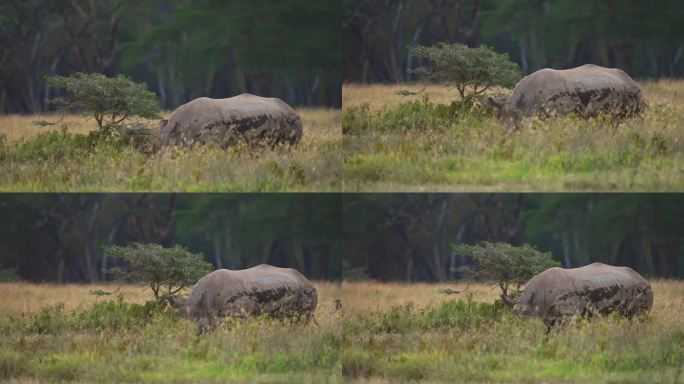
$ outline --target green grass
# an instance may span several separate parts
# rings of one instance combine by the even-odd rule
[[[497,119],[481,109],[465,108],[457,103],[447,104],[424,99],[420,101],[408,101],[371,108],[371,101],[345,105],[342,121],[344,138],[343,190],[348,191],[574,191],[676,191],[684,189],[684,108],[674,99],[671,103],[653,102],[642,118],[631,119],[616,125],[604,118],[585,120],[571,117],[545,121],[534,120],[514,134],[507,134]],[[345,100],[353,99],[353,94],[366,95],[355,86]],[[387,90],[373,88],[375,97],[381,97]],[[656,85],[651,85],[648,92],[655,92]]]
[[[344,340],[341,357],[342,375],[349,381],[367,380],[371,382],[522,382],[526,383],[547,382],[594,382],[637,383],[684,382],[684,328],[651,315],[632,321],[616,317],[602,318],[591,322],[579,320],[574,324],[546,333],[546,327],[538,320],[517,318],[499,302],[495,304],[477,303],[469,297],[420,308],[407,304],[383,310],[359,312],[348,315],[343,320]]]
[[[340,382],[339,366],[340,332],[333,320],[322,315],[318,325],[275,320],[263,318],[243,322],[227,320],[212,332],[199,335],[195,324],[156,304],[129,304],[120,299],[99,302],[87,308],[68,311],[60,304],[44,308],[32,316],[6,316],[0,324],[0,380],[27,381],[33,379],[40,381],[114,382],[228,382],[265,383],[298,382],[309,383]]]
[[[303,139],[297,147],[284,147],[273,150],[249,150],[243,146],[225,150],[209,145],[192,148],[167,147],[150,151],[142,151],[126,143],[111,139],[106,140],[90,131],[91,122],[85,117],[69,117],[74,123],[74,129],[66,125],[61,130],[41,130],[29,129],[33,117],[8,117],[6,131],[15,137],[11,140],[3,136],[3,117],[0,120],[0,191],[126,191],[185,191],[189,192],[278,191],[339,191],[341,187],[341,142],[339,112],[332,110],[303,110],[301,114],[305,124]],[[20,137],[16,132],[25,126],[28,133]]]

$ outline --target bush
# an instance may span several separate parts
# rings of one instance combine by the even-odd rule
[[[418,330],[431,332],[439,329],[454,330],[461,332],[474,329],[486,328],[510,313],[500,301],[493,304],[475,302],[471,295],[463,299],[448,301],[422,308],[416,307],[413,303],[409,303],[392,307],[385,312],[378,312],[368,316],[361,315],[353,320],[354,324],[345,323],[346,333],[351,334],[363,331],[368,331],[375,334],[382,333],[393,333],[402,334],[414,332]]]
[[[343,134],[348,135],[360,134],[367,131],[384,132],[429,131],[445,130],[458,120],[472,119],[473,123],[489,114],[489,109],[481,108],[482,104],[477,97],[473,97],[453,102],[449,104],[432,103],[426,96],[420,100],[404,102],[392,109],[372,113],[368,105],[353,106],[344,110],[342,125]]]
[[[46,160],[56,160],[71,159],[91,153],[99,146],[112,146],[113,148],[120,149],[126,144],[120,140],[109,140],[109,134],[103,131],[92,131],[86,135],[82,134],[68,132],[68,128],[65,124],[60,130],[43,132],[29,138],[22,139],[13,146],[8,146],[0,157],[4,159],[13,160],[33,160],[37,159]]]
[[[504,296],[515,297],[520,295],[522,286],[532,277],[552,267],[557,267],[561,264],[552,259],[552,254],[541,252],[531,245],[514,246],[507,243],[500,243],[483,242],[476,246],[461,244],[453,246],[454,251],[458,254],[470,257],[475,261],[474,267],[461,267],[461,271],[473,277],[481,277],[496,280]],[[509,292],[509,288],[514,288],[515,292]]]
[[[430,63],[430,67],[420,67],[413,72],[427,79],[432,80],[446,81],[456,87],[462,99],[468,98],[481,93],[493,86],[501,86],[509,88],[515,85],[521,77],[521,73],[517,64],[510,61],[507,54],[499,54],[492,49],[483,45],[477,48],[470,48],[465,45],[457,43],[453,44],[439,43],[434,46],[421,46],[411,47],[410,50],[413,55],[427,59]]]
[[[100,129],[104,130],[120,124],[129,117],[136,116],[152,119],[159,118],[160,107],[155,93],[148,91],[145,83],[139,84],[134,82],[128,77],[121,75],[111,78],[95,73],[88,74],[76,73],[68,77],[58,76],[46,79],[48,84],[55,87],[65,88],[73,97],[69,100],[59,98],[51,100],[63,109],[81,111],[93,115]]]
[[[181,246],[177,245],[172,248],[165,248],[157,244],[145,244],[135,243],[127,247],[114,246],[108,247],[104,250],[109,256],[121,258],[129,264],[128,269],[114,269],[110,270],[125,280],[142,281],[149,285],[157,299],[170,296],[177,293],[187,286],[194,284],[197,280],[212,270],[211,264],[205,261],[202,254],[193,254]]]
[[[123,296],[119,295],[115,300],[97,302],[88,308],[74,311],[66,311],[63,304],[58,304],[41,309],[35,316],[28,326],[28,331],[41,334],[57,334],[66,330],[76,331],[81,330],[125,330],[145,325],[155,318],[165,317],[172,321],[177,320],[177,313],[173,311],[166,311],[166,304],[162,301],[149,301],[142,305],[138,304],[129,304],[123,301]]]
[[[88,309],[74,312],[70,318],[70,322],[73,328],[78,329],[104,329],[123,330],[128,329],[145,324],[155,317],[165,313],[166,305],[161,301],[149,301],[142,305],[138,304],[128,304],[123,301],[123,297],[119,296],[116,300],[98,302]],[[175,312],[168,312],[168,316],[175,316]]]

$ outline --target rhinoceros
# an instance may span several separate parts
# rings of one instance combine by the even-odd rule
[[[162,145],[177,145],[215,143],[223,149],[243,141],[251,147],[258,145],[273,147],[281,143],[296,144],[300,141],[302,134],[302,124],[299,116],[294,109],[278,98],[266,98],[244,93],[234,97],[219,99],[203,97],[195,99],[177,108],[172,114],[168,120],[162,120],[159,129],[159,137]]]
[[[527,284],[520,298],[516,301],[503,294],[502,299],[513,308],[513,312],[521,316],[533,316],[541,318],[549,327],[562,322],[572,316],[590,317],[594,315],[604,315],[616,312],[623,316],[630,318],[637,314],[649,312],[653,302],[653,292],[647,280],[629,267],[617,267],[599,263],[593,263],[583,267],[569,269],[551,268],[533,277]]]
[[[505,100],[489,98],[489,103],[496,108],[498,116],[503,120],[508,129],[516,129],[525,117],[537,116],[543,119],[554,116],[560,116],[573,113],[582,118],[594,117],[602,113],[617,118],[637,116],[645,109],[646,104],[638,84],[622,70],[587,64],[573,69],[559,70],[547,68],[535,72],[521,79],[509,97]]]
[[[265,315],[276,318],[302,316],[310,320],[317,305],[317,291],[310,281],[295,269],[283,268],[263,264],[248,269],[240,270],[219,269],[204,276],[196,283],[186,300],[171,297],[171,304],[180,310],[180,314],[197,322],[201,329],[210,327],[218,316],[230,316],[240,318],[252,316]]]

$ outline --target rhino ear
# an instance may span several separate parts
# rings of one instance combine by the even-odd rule
[[[162,119],[159,124],[159,129],[160,131],[163,130],[166,125],[167,125],[168,121],[167,119]]]

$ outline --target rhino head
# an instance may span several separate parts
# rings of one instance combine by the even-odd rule
[[[489,97],[486,99],[487,103],[493,110],[495,115],[503,124],[506,134],[514,131],[519,127],[521,119],[519,110],[514,107],[512,103],[509,102],[506,96],[499,95],[495,97]]]
[[[501,297],[504,303],[511,307],[514,314],[522,317],[537,316],[541,316],[541,308],[535,303],[534,298],[534,291],[528,295],[523,294],[517,301],[505,294],[502,294]]]

